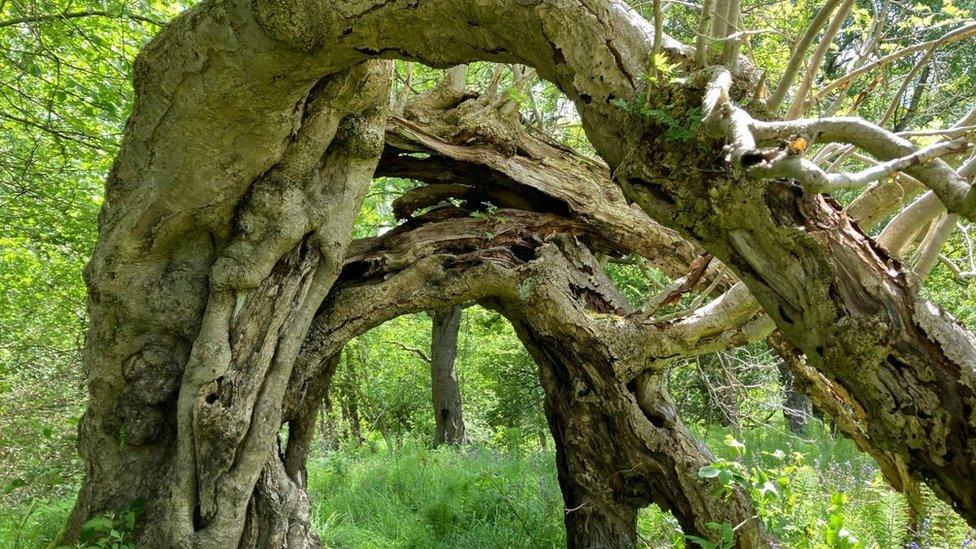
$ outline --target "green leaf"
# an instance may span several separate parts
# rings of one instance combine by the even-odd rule
[[[700,468],[698,472],[698,476],[702,478],[715,478],[719,476],[721,470],[713,466],[709,465]]]
[[[26,482],[20,478],[14,478],[5,485],[2,491],[2,494],[5,495],[9,494],[18,488],[25,486]]]
[[[760,493],[764,496],[770,494],[779,495],[779,492],[775,485],[770,481],[766,481],[760,489]]]
[[[93,539],[100,534],[109,532],[114,528],[114,523],[112,519],[104,516],[100,516],[90,519],[84,523],[81,530],[81,537],[83,541]]]
[[[736,439],[730,434],[725,436],[724,443],[727,447],[734,449],[740,455],[744,454],[746,449],[745,445],[741,442]]]

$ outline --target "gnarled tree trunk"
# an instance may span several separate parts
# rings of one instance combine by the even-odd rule
[[[319,358],[329,356],[347,339],[397,315],[476,301],[499,310],[509,318],[539,365],[546,396],[547,415],[557,444],[559,475],[567,508],[568,535],[572,546],[587,547],[597,542],[626,547],[636,541],[636,510],[653,502],[675,513],[686,532],[714,539],[717,533],[707,527],[710,522],[739,524],[739,544],[744,547],[764,546],[767,540],[746,496],[737,490],[729,501],[719,496],[713,480],[698,478],[698,469],[712,460],[710,454],[686,432],[663,388],[664,367],[629,384],[617,377],[620,362],[644,363],[648,355],[673,347],[670,327],[658,328],[633,317],[587,250],[562,236],[547,244],[534,237],[541,228],[545,234],[574,231],[572,222],[547,215],[501,210],[486,221],[466,216],[403,227],[353,249],[342,276],[321,310],[302,354],[305,365],[296,369],[314,379]],[[677,354],[695,353],[693,347]],[[484,232],[496,235],[485,241]]]
[[[224,40],[207,32],[193,32],[184,17],[148,47],[136,64],[137,105],[107,185],[106,204],[100,216],[100,239],[86,273],[91,300],[86,359],[90,383],[90,403],[80,426],[79,447],[88,464],[85,480],[62,539],[73,540],[86,519],[144,497],[147,503],[138,534],[140,546],[249,547],[279,541],[303,547],[318,544],[308,526],[302,469],[288,465],[287,452],[295,453],[308,442],[279,442],[279,432],[288,421],[291,437],[310,437],[312,415],[290,418],[284,397],[296,356],[315,312],[341,269],[355,216],[382,149],[391,66],[384,62],[369,63],[325,78],[297,70],[287,82],[270,78],[279,69],[257,61],[234,67],[219,50]],[[209,94],[215,81],[250,79],[256,81],[249,110],[236,112],[240,122],[228,126],[225,111],[228,105]],[[254,35],[250,47],[262,45],[260,35]],[[212,13],[218,20],[228,14],[219,10]]]
[[[140,56],[133,71],[137,99],[106,189],[98,243],[86,273],[91,321],[85,354],[91,399],[79,432],[79,447],[87,465],[85,480],[63,539],[71,541],[86,518],[145,496],[149,501],[142,544],[224,547],[285,538],[292,544],[315,544],[302,528],[286,530],[267,494],[288,502],[299,482],[282,480],[279,435],[293,392],[306,393],[312,379],[292,370],[307,327],[340,270],[355,213],[380,153],[389,68],[382,64],[356,65],[374,58],[402,57],[444,66],[480,59],[531,65],[575,101],[589,137],[626,195],[652,218],[700,244],[737,274],[780,329],[830,381],[859,402],[871,441],[897,457],[972,522],[976,517],[976,345],[976,340],[933,305],[919,301],[899,268],[830,201],[769,179],[750,177],[741,164],[726,162],[727,133],[706,132],[675,140],[673,128],[639,114],[656,108],[689,127],[698,121],[703,97],[712,97],[711,75],[728,74],[693,60],[693,51],[664,37],[663,53],[690,77],[655,93],[643,78],[653,37],[651,26],[625,5],[613,0],[540,1],[416,0],[311,2],[292,0],[206,0],[166,26]],[[880,159],[909,155],[912,145],[844,120],[779,122],[753,122],[732,137],[739,159],[746,132],[763,141],[814,129],[822,142],[852,138]],[[666,362],[685,341],[668,340],[620,371],[604,362],[581,378],[621,405],[633,398],[605,379],[607,368],[631,380],[648,366]],[[954,179],[939,189],[951,210],[972,218],[976,192]],[[735,84],[716,97],[737,100],[753,89],[757,76],[731,58]],[[745,508],[686,505],[679,497],[670,503],[679,518],[699,509],[719,519],[741,514]],[[922,182],[945,184],[947,165],[937,160],[907,169]],[[503,131],[491,144],[521,154]],[[500,256],[524,257],[531,247],[522,242]],[[726,101],[714,112],[745,114]],[[576,332],[558,338],[567,347],[583,335]],[[480,231],[467,245],[470,250],[486,240]],[[623,108],[641,96],[644,109]],[[541,323],[523,329],[544,336]],[[559,360],[573,362],[572,348]]]
[[[728,499],[719,498],[712,480],[699,477],[698,470],[713,461],[712,455],[684,428],[666,391],[665,370],[646,372],[628,384],[616,375],[618,361],[643,361],[645,354],[633,350],[626,334],[598,331],[588,320],[588,315],[626,313],[624,300],[609,290],[612,286],[593,257],[572,245],[563,244],[568,261],[537,276],[549,283],[531,282],[523,287],[519,304],[502,302],[497,307],[510,319],[523,343],[540,366],[540,379],[546,392],[545,409],[557,450],[557,467],[567,513],[565,519],[570,547],[627,547],[636,544],[636,512],[652,502],[675,515],[685,533],[713,540],[717,534],[708,523],[738,525],[736,547],[768,547],[769,542],[760,519],[754,517],[749,499],[737,491]]]

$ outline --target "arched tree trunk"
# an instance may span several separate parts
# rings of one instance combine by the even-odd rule
[[[432,316],[431,351],[430,358],[432,397],[435,425],[434,445],[447,444],[465,444],[467,440],[462,410],[462,402],[459,382],[455,364],[462,310],[459,305],[435,312]]]
[[[832,383],[857,397],[871,440],[898,457],[971,521],[976,521],[976,440],[969,435],[976,416],[976,340],[933,305],[918,300],[900,269],[829,200],[750,171],[740,160],[754,153],[749,140],[770,141],[803,131],[817,135],[818,142],[850,140],[881,160],[915,153],[913,145],[866,124],[846,119],[735,124],[750,116],[732,104],[755,88],[754,72],[730,59],[735,78],[721,68],[698,66],[691,50],[664,37],[662,52],[689,75],[655,93],[645,93],[651,28],[623,3],[605,0],[555,2],[389,1],[381,4],[284,0],[206,0],[166,26],[140,56],[133,70],[136,102],[107,185],[96,249],[86,271],[91,324],[84,353],[91,399],[78,433],[87,474],[63,539],[71,541],[86,518],[143,496],[149,500],[143,544],[231,547],[245,541],[244,521],[263,470],[277,471],[277,439],[294,359],[311,318],[339,271],[353,218],[382,146],[382,116],[388,93],[388,67],[356,64],[378,57],[412,58],[442,66],[480,59],[528,64],[557,85],[577,104],[587,134],[627,196],[653,218],[701,244],[738,275],[781,330]],[[974,218],[976,192],[939,159],[905,169],[938,192],[951,211]],[[673,130],[697,126],[702,109],[720,116],[706,121],[707,131],[676,140]],[[642,116],[649,109],[665,110],[680,128]],[[505,150],[526,154],[500,133]],[[643,97],[640,110],[621,107]],[[646,359],[656,364],[675,353]]]
[[[683,428],[663,387],[663,368],[628,383],[619,380],[619,371],[628,371],[666,349],[677,356],[694,350],[677,347],[670,327],[660,328],[626,315],[624,300],[616,293],[591,254],[567,237],[554,237],[544,244],[533,235],[572,231],[564,219],[500,209],[497,216],[484,221],[466,216],[404,227],[357,247],[333,293],[323,305],[302,355],[311,362],[335,352],[344,340],[402,313],[445,308],[472,300],[499,310],[512,321],[518,334],[539,365],[546,396],[547,417],[557,444],[559,475],[568,513],[567,526],[572,546],[588,547],[595,543],[629,547],[636,541],[636,510],[653,502],[675,513],[686,532],[716,538],[708,523],[743,524],[737,531],[741,547],[763,547],[769,542],[746,496],[735,488],[729,500],[718,495],[714,480],[699,478],[698,469],[712,461],[710,454]],[[299,369],[314,378],[315,367]],[[484,243],[485,230],[496,236]],[[471,252],[471,242],[480,241],[479,248]],[[698,332],[697,341],[703,340],[706,332]]]
[[[566,527],[570,547],[628,547],[636,544],[636,512],[652,502],[675,515],[685,533],[715,540],[717,533],[709,523],[738,525],[735,546],[746,548],[769,546],[763,523],[754,516],[749,498],[736,491],[727,499],[717,498],[713,481],[699,477],[698,470],[715,459],[682,425],[665,387],[665,370],[648,371],[626,384],[617,374],[620,362],[645,361],[643,345],[632,346],[625,333],[607,333],[595,330],[589,316],[624,314],[629,308],[615,291],[594,257],[581,248],[567,243],[560,245],[568,260],[535,277],[536,282],[520,286],[518,302],[503,301],[496,306],[512,323],[521,340],[540,367],[540,379],[546,392],[545,410],[557,448],[557,466],[566,509]]]

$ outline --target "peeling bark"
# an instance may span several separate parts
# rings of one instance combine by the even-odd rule
[[[450,110],[427,114],[426,119],[436,121],[423,124],[393,117],[388,123],[387,144],[376,175],[417,179],[428,184],[399,198],[395,204],[396,217],[405,219],[421,208],[432,206],[449,197],[460,199],[469,211],[483,210],[486,201],[497,207],[513,208],[571,216],[591,226],[610,243],[602,250],[616,255],[633,254],[647,258],[652,265],[675,277],[683,274],[688,264],[700,255],[700,250],[673,231],[658,224],[637,208],[630,205],[611,180],[609,170],[602,162],[589,159],[521,129],[512,132],[509,146],[517,154],[508,154],[487,139],[469,133],[465,139],[475,138],[473,142],[456,143],[435,133],[438,128],[452,127],[441,118],[454,118]],[[504,114],[491,110],[481,113],[485,120],[499,120],[490,126],[505,125]],[[418,158],[414,153],[424,153],[426,158]]]
[[[353,246],[344,273],[323,306],[303,350],[300,370],[315,378],[320,358],[335,352],[349,338],[397,315],[473,301],[498,310],[512,321],[521,339],[538,363],[546,397],[547,414],[557,446],[557,464],[567,510],[567,527],[571,546],[588,547],[597,542],[613,547],[634,545],[636,537],[636,511],[651,502],[673,512],[686,532],[713,538],[708,522],[740,524],[738,544],[743,547],[765,547],[767,536],[754,518],[748,498],[737,491],[730,501],[718,496],[712,481],[697,477],[698,468],[713,461],[711,455],[684,429],[664,388],[664,369],[643,375],[629,383],[617,375],[622,363],[644,363],[649,353],[647,346],[674,349],[667,339],[669,328],[643,325],[638,314],[629,311],[588,251],[560,235],[545,243],[535,237],[541,224],[558,227],[551,215],[500,210],[493,219],[457,218],[430,222]],[[573,225],[563,219],[563,232]],[[696,345],[685,350],[694,355]],[[486,240],[484,232],[497,236]]]

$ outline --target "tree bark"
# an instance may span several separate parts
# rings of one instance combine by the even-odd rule
[[[436,309],[473,301],[498,309],[513,322],[518,334],[539,365],[546,396],[547,417],[557,444],[559,474],[564,493],[570,544],[583,547],[600,541],[616,547],[634,544],[636,509],[653,502],[675,513],[686,532],[714,538],[709,522],[737,524],[740,547],[765,547],[766,538],[746,496],[737,490],[729,501],[718,496],[713,481],[697,477],[699,468],[713,461],[711,455],[683,428],[663,387],[664,367],[627,383],[619,378],[620,361],[642,363],[662,348],[675,349],[668,337],[669,327],[645,326],[639,313],[627,313],[623,298],[616,294],[593,256],[578,244],[559,235],[543,243],[534,236],[544,225],[546,234],[571,231],[572,224],[559,227],[552,215],[500,210],[487,220],[467,217],[428,222],[411,229],[394,230],[373,241],[352,247],[350,258],[332,294],[323,305],[303,351],[303,359],[313,366],[320,356],[329,356],[347,339],[399,314]],[[299,369],[314,377],[314,367]],[[695,354],[694,345],[683,352]]]
[[[462,410],[462,403],[460,387],[455,364],[462,309],[458,306],[435,312],[432,317],[431,350],[430,358],[432,397],[435,425],[434,445],[447,444],[465,444],[467,440]]]
[[[910,520],[914,520],[923,509],[923,504],[920,481],[912,476],[907,464],[901,454],[890,450],[871,439],[866,414],[858,401],[848,394],[844,388],[833,383],[807,364],[802,354],[779,333],[774,333],[766,340],[780,358],[782,366],[792,375],[794,384],[810,401],[816,415],[817,411],[830,417],[834,428],[849,438],[863,451],[871,455],[876,461],[886,481],[896,490],[904,494],[909,505]]]
[[[232,546],[250,542],[243,530],[261,474],[277,476],[276,442],[296,355],[311,319],[339,271],[357,208],[380,153],[389,75],[383,64],[356,65],[372,58],[401,57],[443,66],[478,60],[523,63],[560,87],[576,103],[588,135],[626,196],[656,221],[697,242],[735,272],[782,331],[832,383],[857,397],[872,441],[898,457],[973,523],[976,517],[976,351],[976,340],[934,305],[917,300],[901,270],[830,201],[769,179],[753,178],[725,160],[727,136],[703,132],[676,139],[700,120],[700,106],[709,89],[691,50],[664,36],[662,52],[691,76],[659,93],[645,94],[645,110],[623,108],[643,90],[652,35],[648,24],[625,5],[611,0],[530,3],[471,0],[388,1],[206,0],[167,25],[140,55],[134,68],[135,106],[107,185],[96,248],[86,272],[91,323],[84,355],[91,399],[79,432],[79,448],[87,464],[86,477],[63,540],[73,540],[85,519],[143,496],[149,499],[144,545]],[[861,146],[881,160],[913,153],[905,140],[867,133],[863,124],[842,120],[751,123],[757,141],[782,138],[815,125],[821,143],[861,136]],[[976,192],[951,177],[938,193],[951,210],[972,218]],[[938,159],[905,170],[925,184],[944,183],[952,169]],[[735,101],[752,91],[757,75],[740,62],[728,97]],[[645,365],[662,363],[675,354],[667,345],[653,346],[661,355],[643,356]],[[646,109],[666,110],[676,127],[641,116]],[[517,154],[502,127],[489,142]],[[526,255],[524,247],[501,255]]]
[[[622,298],[608,290],[613,287],[591,255],[568,244],[562,247],[576,269],[558,269],[537,276],[551,279],[551,284],[536,283],[524,288],[517,306],[503,302],[496,306],[511,321],[524,345],[540,367],[540,378],[546,393],[545,408],[557,449],[557,467],[567,509],[566,524],[570,547],[627,547],[636,544],[636,511],[652,502],[675,515],[685,533],[715,540],[717,534],[708,523],[740,525],[736,533],[736,547],[764,547],[770,544],[761,521],[754,517],[748,497],[737,491],[727,501],[717,496],[711,481],[698,477],[699,469],[715,460],[708,451],[685,430],[666,391],[665,371],[648,372],[627,384],[616,375],[616,361],[641,360],[641,353],[627,354],[628,345],[614,340],[622,335],[595,330],[587,315],[622,313],[627,307]],[[563,292],[566,286],[576,291]]]
[[[74,540],[86,519],[145,498],[147,507],[136,537],[141,546],[247,547],[272,539],[299,546],[316,546],[315,536],[307,527],[307,501],[299,469],[289,468],[279,446],[279,429],[290,419],[283,399],[298,350],[318,306],[341,269],[354,218],[382,149],[390,68],[386,62],[366,64],[321,80],[298,72],[290,82],[260,80],[270,67],[255,62],[246,71],[264,84],[249,90],[259,96],[249,110],[238,111],[240,125],[228,126],[221,116],[200,116],[197,108],[220,114],[226,106],[208,94],[211,83],[243,78],[238,69],[194,53],[194,45],[208,52],[217,37],[185,28],[181,19],[147,48],[136,65],[137,105],[107,184],[98,244],[86,272],[91,323],[85,350],[91,400],[79,428],[79,449],[89,467],[61,542]],[[184,69],[195,75],[173,80]]]

